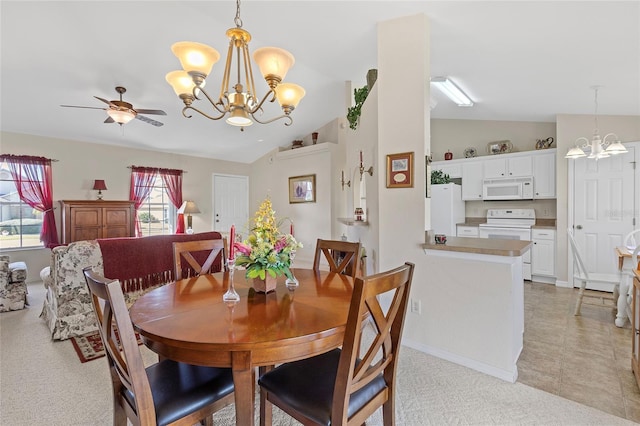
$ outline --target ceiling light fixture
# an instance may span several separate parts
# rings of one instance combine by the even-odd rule
[[[116,122],[122,125],[127,123],[134,119],[137,115],[132,110],[125,107],[111,107],[107,110],[107,114]]]
[[[598,89],[602,86],[591,86],[595,93],[595,112],[594,117],[595,127],[591,141],[585,137],[579,137],[575,142],[575,146],[566,153],[565,159],[575,159],[585,157],[596,160],[609,157],[611,155],[615,155],[628,152],[615,133],[608,133],[601,139],[598,128]],[[606,141],[610,136],[613,141]],[[583,145],[578,145],[583,141]],[[587,151],[589,154],[587,157]]]
[[[293,120],[290,115],[305,94],[305,89],[295,84],[282,82],[288,70],[295,62],[294,57],[288,51],[274,47],[257,48],[252,57],[258,65],[263,76],[269,86],[269,90],[262,99],[258,98],[253,78],[253,73],[248,44],[251,39],[250,33],[243,29],[240,14],[240,0],[236,0],[237,8],[234,22],[237,27],[227,30],[226,34],[230,40],[219,98],[214,100],[204,89],[205,80],[210,73],[213,66],[220,58],[220,54],[214,49],[204,44],[193,42],[179,42],[172,45],[172,51],[180,60],[184,71],[174,71],[167,74],[165,78],[185,105],[182,111],[184,117],[191,118],[185,111],[193,110],[212,120],[218,120],[228,115],[226,122],[231,125],[241,127],[241,131],[255,121],[261,124],[267,124],[282,118],[287,120],[284,124],[288,126],[292,124]],[[263,111],[263,104],[267,101],[272,102],[277,100],[283,111],[282,115],[266,120],[259,118]],[[210,115],[193,106],[193,100],[200,100],[200,94],[204,95],[214,109],[214,115]],[[230,82],[235,76],[235,83]]]
[[[429,81],[435,86],[455,103],[459,106],[464,107],[470,107],[474,105],[473,101],[456,85],[447,77],[434,77]]]

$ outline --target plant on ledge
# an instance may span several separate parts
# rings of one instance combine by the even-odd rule
[[[440,170],[433,170],[431,173],[431,184],[447,184],[451,182],[450,176],[448,174],[444,173]]]
[[[289,268],[291,264],[291,253],[302,247],[301,243],[297,242],[291,234],[284,234],[280,233],[277,220],[270,199],[266,198],[262,203],[252,220],[254,225],[248,238],[242,243],[235,243],[234,246],[239,253],[235,261],[235,266],[246,266],[246,278],[256,278],[265,279],[267,273],[274,278],[283,274],[293,280],[293,276]]]
[[[354,89],[354,95],[355,105],[348,108],[347,117],[350,124],[350,128],[354,130],[356,129],[358,124],[359,118],[361,114],[361,109],[368,95],[368,85],[358,89]]]

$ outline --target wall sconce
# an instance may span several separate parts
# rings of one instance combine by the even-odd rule
[[[344,178],[344,171],[342,171],[341,174],[341,184],[343,192],[344,190],[344,186],[350,187],[351,185],[351,181],[345,181]]]
[[[366,171],[363,165],[363,155],[361,149],[359,153],[360,159],[359,171],[360,173],[360,179],[362,182],[362,176],[365,172],[369,174],[371,176],[373,176],[373,166],[370,166]]]
[[[178,211],[178,213],[182,213],[187,215],[187,227],[186,234],[193,234],[194,232],[192,228],[192,214],[201,213],[194,201],[184,201],[182,205]]]
[[[94,180],[93,190],[98,190],[97,199],[101,201],[103,197],[102,190],[107,190],[106,184],[104,180]]]

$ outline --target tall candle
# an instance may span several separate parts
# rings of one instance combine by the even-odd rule
[[[235,241],[235,225],[232,225],[230,231],[230,246],[229,259],[234,259],[235,257],[235,249],[234,245]]]
[[[293,222],[291,222],[290,227],[290,232],[291,236],[294,236],[294,229]]]

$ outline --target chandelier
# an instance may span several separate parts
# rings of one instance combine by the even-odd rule
[[[565,158],[570,159],[575,159],[585,157],[596,160],[627,152],[627,150],[621,142],[615,133],[608,133],[601,139],[598,129],[598,90],[600,86],[593,86],[595,93],[595,112],[594,116],[595,126],[591,141],[585,137],[578,138],[575,142],[575,146],[566,153]],[[606,140],[610,137],[610,141]]]
[[[240,14],[240,0],[236,0],[237,6],[234,22],[237,27],[227,30],[226,35],[230,39],[219,97],[215,100],[204,90],[205,80],[210,73],[213,66],[220,58],[220,54],[214,49],[204,44],[193,42],[179,42],[172,45],[171,50],[180,60],[183,70],[168,73],[165,78],[185,105],[182,111],[183,117],[190,118],[186,110],[192,110],[212,120],[218,120],[227,116],[226,122],[231,125],[240,127],[241,131],[255,121],[261,124],[266,124],[284,118],[287,127],[294,122],[290,115],[305,94],[305,90],[299,85],[282,82],[288,70],[295,62],[294,57],[288,51],[274,47],[259,48],[254,52],[253,57],[269,87],[268,91],[260,100],[256,91],[248,44],[251,39],[250,33],[243,29]],[[263,107],[266,101],[273,102],[277,100],[284,114],[268,119],[262,119]],[[203,95],[212,106],[212,114],[208,114],[193,106],[194,100],[201,100]]]

